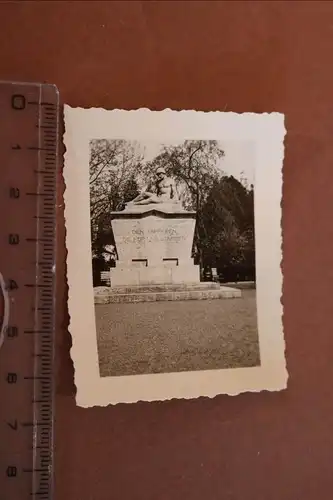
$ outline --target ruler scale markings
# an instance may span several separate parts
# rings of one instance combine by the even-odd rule
[[[52,106],[56,107],[56,105],[52,102],[48,102],[40,101],[42,102],[36,101],[29,101],[26,103],[31,104],[32,104],[40,106]]]
[[[24,423],[22,437],[15,440],[21,445],[18,462],[13,461],[12,447],[10,443],[13,438],[6,435],[2,438],[0,422],[0,441],[4,447],[7,463],[25,472],[27,477],[20,492],[15,485],[22,481],[19,474],[17,481],[5,481],[5,490],[0,486],[1,494],[8,500],[35,498],[52,500],[53,496],[53,384],[55,277],[54,276],[56,228],[56,198],[58,154],[59,106],[57,88],[47,84],[20,84],[6,83],[0,85],[0,103],[5,125],[0,122],[0,158],[5,174],[5,180],[17,186],[25,196],[21,196],[15,204],[31,218],[29,223],[19,221],[20,240],[34,246],[37,254],[34,263],[22,245],[21,260],[27,270],[22,281],[17,281],[21,286],[22,294],[17,296],[11,308],[11,316],[21,332],[25,332],[26,336],[19,336],[11,372],[17,371],[19,379],[23,379],[25,383],[20,393],[20,386],[15,387],[15,393],[21,401],[20,406],[25,408],[23,415],[15,420]],[[7,252],[4,261],[4,268],[9,277],[17,280],[17,253]],[[29,165],[24,172],[24,185],[29,186],[27,194],[19,185],[20,179],[15,180],[13,166],[18,162]],[[11,403],[17,397],[6,400],[7,387],[5,393],[5,406],[12,422],[14,416]],[[12,200],[9,216],[4,223],[7,230],[8,221],[13,221],[15,206]],[[19,98],[20,107],[13,110],[13,95]],[[3,388],[2,366],[0,366],[0,392]],[[19,307],[25,301],[34,308]],[[6,343],[9,355],[14,343]],[[20,350],[20,340],[26,338]],[[0,483],[3,475],[0,469]],[[2,456],[0,462],[2,468]]]
[[[37,151],[52,151],[54,150],[50,148],[46,148],[34,146],[28,146],[27,148],[28,150]],[[47,153],[48,156],[51,153]]]
[[[50,341],[45,338],[46,337],[41,336],[40,339],[41,346],[44,347],[48,346],[48,349],[51,343]]]
[[[42,330],[24,330],[24,333],[29,334],[35,334],[46,333]]]
[[[40,342],[43,348],[47,348],[45,347],[49,348],[50,346],[50,342],[46,342],[42,336],[41,335]]]
[[[49,365],[49,361],[46,363],[45,361],[45,365],[43,363],[42,366],[43,366]]]
[[[45,197],[44,196],[46,197],[46,200],[50,195],[43,192],[38,193],[34,192],[26,192],[26,195],[31,196]],[[45,209],[44,210],[45,212]]]

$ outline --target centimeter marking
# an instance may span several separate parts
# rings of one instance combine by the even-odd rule
[[[56,194],[57,180],[59,109],[58,92],[54,86],[39,84],[0,84],[0,89],[10,101],[10,109],[7,113],[12,126],[11,143],[6,143],[0,136],[0,148],[8,148],[7,160],[24,165],[30,171],[25,173],[26,183],[19,177],[9,187],[9,199],[16,203],[16,209],[25,220],[25,227],[19,224],[16,232],[8,232],[7,236],[10,247],[4,252],[6,267],[0,271],[6,272],[5,279],[8,284],[12,312],[7,330],[7,336],[16,335],[18,340],[17,349],[21,349],[20,362],[24,369],[14,363],[13,352],[13,367],[5,375],[8,386],[4,390],[5,396],[4,405],[10,409],[11,398],[15,398],[15,394],[10,395],[10,388],[17,387],[16,400],[11,406],[21,413],[7,419],[7,426],[21,437],[11,438],[5,435],[5,452],[7,461],[4,473],[7,480],[5,488],[6,500],[19,498],[49,500],[53,497],[53,424],[54,412],[53,389],[55,291]],[[21,278],[8,254],[13,252],[24,268]],[[11,443],[16,452],[16,459],[11,450]],[[6,338],[4,348],[9,348]]]

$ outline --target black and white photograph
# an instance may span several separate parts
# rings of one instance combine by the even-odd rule
[[[285,387],[287,376],[285,365],[282,323],[281,224],[280,203],[281,199],[284,128],[283,115],[266,115],[136,110],[132,112],[65,107],[65,137],[66,225],[67,233],[70,330],[73,340],[72,352],[79,398],[84,406],[144,400],[214,396],[222,393],[235,394],[249,390],[279,390]]]
[[[187,140],[177,143],[156,143],[147,141],[99,139],[90,141],[90,189],[92,264],[97,340],[100,372],[101,376],[131,375],[258,366],[260,362],[256,307],[254,213],[254,149],[251,143],[234,142],[224,143],[214,140]]]

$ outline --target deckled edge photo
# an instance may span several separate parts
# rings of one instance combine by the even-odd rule
[[[69,329],[72,339],[71,354],[75,369],[76,401],[79,406],[86,407],[142,401],[168,400],[173,398],[188,399],[204,396],[212,398],[220,394],[236,395],[243,392],[276,391],[286,389],[288,376],[286,369],[281,300],[282,290],[282,240],[281,217],[282,175],[285,130],[284,115],[277,113],[264,114],[164,110],[159,112],[142,109],[132,111],[73,108],[66,105],[64,143],[66,148],[64,169],[65,191],[64,195],[67,257],[67,275],[69,290],[68,304],[70,320]],[[91,139],[129,139],[159,141],[183,139],[253,141],[256,149],[254,210],[255,216],[256,274],[257,314],[261,365],[255,367],[208,370],[104,377],[100,377],[97,344],[91,259],[89,170],[89,144]]]

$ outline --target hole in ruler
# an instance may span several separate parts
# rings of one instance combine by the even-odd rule
[[[4,279],[1,273],[0,274],[0,315],[1,326],[0,333],[0,349],[4,341],[6,329],[8,325],[9,315],[9,300]]]

